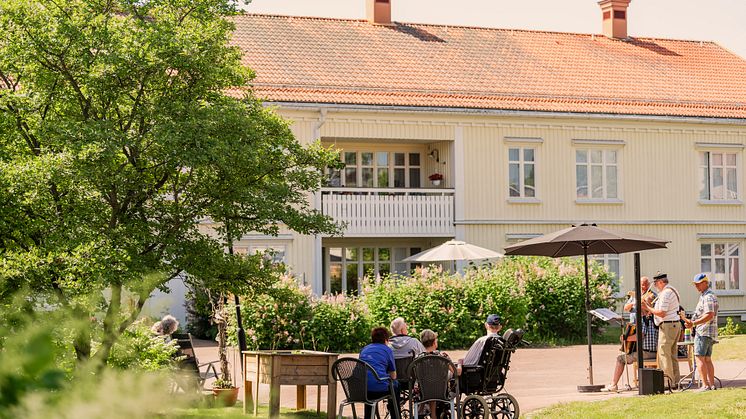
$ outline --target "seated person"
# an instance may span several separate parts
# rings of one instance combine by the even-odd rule
[[[178,320],[174,317],[170,315],[165,315],[161,320],[153,324],[151,331],[157,335],[163,337],[167,342],[171,340],[171,336],[178,328],[179,324]]]
[[[430,329],[424,329],[420,335],[420,339],[425,350],[418,356],[431,355],[439,355],[451,361],[451,359],[447,353],[437,350],[438,344],[438,334]],[[429,412],[437,412],[436,407],[437,402],[432,400],[429,404]],[[457,368],[457,373],[459,376],[461,372],[461,368],[460,364]],[[439,417],[436,413],[429,417]],[[427,412],[420,413],[424,416]],[[449,372],[449,379],[451,378],[451,374]],[[455,392],[455,388],[450,389]]]
[[[387,345],[389,342],[389,331],[384,327],[378,327],[371,330],[371,343],[363,348],[358,358],[371,366],[381,378],[388,377],[393,380],[394,388],[394,393],[397,399],[395,404],[388,403],[389,414],[394,417],[394,408],[398,411],[398,407],[401,402],[396,377],[396,368],[392,349]],[[376,399],[385,396],[389,394],[389,380],[377,380],[369,370],[367,381],[368,395],[368,399]],[[366,404],[365,409],[365,418],[368,419],[372,418],[372,408]]]
[[[399,317],[391,321],[391,331],[393,335],[389,341],[394,354],[394,358],[398,359],[410,357],[414,354],[416,356],[422,353],[425,349],[420,341],[415,338],[408,335],[408,326],[403,318]]]
[[[499,315],[495,314],[489,314],[485,322],[486,335],[479,338],[474,342],[463,359],[459,360],[459,364],[469,366],[478,364],[481,355],[486,341],[491,337],[499,337],[498,333],[502,328],[501,319]]]

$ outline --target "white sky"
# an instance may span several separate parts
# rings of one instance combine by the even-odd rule
[[[392,20],[403,22],[443,24],[489,27],[545,30],[582,33],[601,33],[601,12],[596,0],[392,0]],[[628,12],[629,23],[628,32],[630,36],[713,41],[746,58],[746,0],[632,0]],[[251,4],[244,7],[248,12],[303,16],[313,16],[347,18],[364,18],[364,0],[252,0]]]

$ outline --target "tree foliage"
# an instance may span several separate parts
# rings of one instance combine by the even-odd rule
[[[240,64],[240,51],[228,43],[233,26],[224,16],[237,12],[231,0],[6,0],[0,3],[0,156],[0,298],[24,287],[34,290],[34,296],[53,306],[69,308],[82,320],[96,314],[103,318],[101,329],[93,326],[74,339],[78,359],[95,356],[103,362],[120,334],[135,320],[150,293],[181,272],[203,272],[222,258],[226,243],[250,231],[276,235],[281,224],[304,234],[336,231],[331,221],[308,206],[307,193],[320,187],[324,166],[335,166],[336,155],[316,144],[303,148],[295,139],[286,122],[266,108],[248,91],[238,98],[225,95],[229,88],[248,85],[253,73]],[[201,220],[218,221],[218,234],[208,234]],[[96,355],[91,353],[91,338],[98,337],[102,343]]]

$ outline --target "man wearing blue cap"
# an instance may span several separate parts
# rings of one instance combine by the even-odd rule
[[[715,390],[714,371],[714,366],[711,359],[713,346],[717,339],[718,328],[717,323],[719,306],[718,299],[710,288],[710,280],[708,275],[704,273],[696,274],[693,280],[694,285],[700,293],[700,297],[691,320],[686,320],[686,326],[689,328],[696,327],[696,334],[694,344],[694,352],[703,382],[703,386],[699,391]]]
[[[459,364],[464,365],[477,365],[486,341],[490,337],[497,336],[502,327],[500,315],[495,314],[489,314],[485,322],[486,335],[481,337],[474,342],[468,351],[463,360],[460,360]]]

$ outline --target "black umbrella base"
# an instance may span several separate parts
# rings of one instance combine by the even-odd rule
[[[584,393],[599,392],[606,386],[604,385],[578,385],[577,388],[578,392]]]

